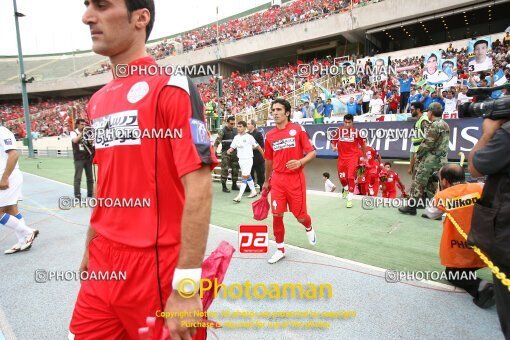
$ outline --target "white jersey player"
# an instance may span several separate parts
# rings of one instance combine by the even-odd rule
[[[21,191],[23,182],[23,177],[18,165],[18,154],[16,150],[16,143],[14,135],[6,128],[0,125],[0,172],[1,176],[0,183],[0,224],[15,231],[18,242],[3,253],[10,254],[30,249],[35,238],[40,231],[27,227],[21,213],[19,213],[17,205],[18,201],[22,199],[22,195]]]
[[[253,149],[257,148],[261,154],[265,153],[255,140],[253,136],[247,133],[247,123],[244,121],[238,121],[237,126],[238,134],[235,136],[227,153],[231,154],[234,150],[237,150],[237,156],[239,160],[239,165],[241,170],[242,182],[238,196],[234,198],[234,202],[239,203],[247,186],[249,186],[251,193],[248,197],[251,198],[257,196],[257,194],[251,174],[251,170],[253,163]]]

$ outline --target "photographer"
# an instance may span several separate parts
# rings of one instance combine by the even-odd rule
[[[463,236],[459,233],[448,217],[443,221],[443,231],[440,246],[440,260],[442,265],[446,267],[445,271],[448,281],[457,287],[465,289],[473,298],[473,302],[479,307],[485,309],[494,305],[494,285],[476,277],[476,271],[487,266],[467,243]],[[483,189],[479,183],[466,183],[464,170],[459,164],[446,164],[439,171],[433,174],[439,182],[440,191],[434,197],[435,207],[427,208],[423,217],[441,220],[441,216],[445,212],[453,218],[466,234],[470,231],[474,204],[479,199]]]
[[[469,155],[469,171],[473,177],[480,177],[484,175],[488,175],[482,194],[481,200],[476,203],[474,208],[471,231],[468,239],[469,243],[478,246],[490,259],[508,278],[510,274],[510,154],[508,150],[510,143],[510,123],[507,118],[495,120],[484,119],[482,127],[483,131],[481,137]],[[498,314],[501,326],[506,339],[510,339],[510,291],[494,274],[493,279]]]
[[[83,170],[85,169],[86,178],[87,180],[87,197],[93,197],[93,188],[94,182],[92,168],[92,163],[94,152],[94,148],[91,143],[83,138],[86,123],[84,119],[77,119],[75,125],[76,129],[69,134],[72,139],[72,146],[75,170],[74,179],[74,194],[75,198],[81,198],[81,193],[80,189]]]

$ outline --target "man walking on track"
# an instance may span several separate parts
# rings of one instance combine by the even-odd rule
[[[358,130],[353,125],[353,117],[350,113],[344,116],[344,125],[330,133],[328,132],[332,147],[334,152],[338,150],[338,160],[337,167],[339,179],[344,189],[342,197],[347,198],[346,208],[352,208],[352,199],[354,195],[356,172],[359,160],[359,147],[362,151],[362,158],[367,161],[365,144],[363,140],[358,134]]]
[[[95,162],[98,166],[97,198],[150,200],[150,206],[94,207],[86,240],[86,247],[80,270],[91,273],[124,272],[126,280],[90,280],[82,281],[70,325],[70,339],[138,339],[138,328],[145,327],[147,316],[155,316],[158,310],[170,313],[186,313],[184,318],[157,319],[155,335],[160,337],[165,323],[172,339],[206,339],[205,329],[183,326],[184,322],[197,322],[202,319],[194,314],[202,311],[202,302],[197,294],[187,299],[178,295],[179,282],[185,279],[199,283],[207,239],[211,208],[212,186],[211,171],[217,163],[205,124],[200,96],[190,79],[182,75],[152,74],[143,71],[157,67],[155,60],[146,53],[145,45],[154,23],[154,0],[85,0],[86,9],[81,20],[90,28],[94,52],[110,58],[114,79],[93,95],[87,108],[87,113],[96,133],[96,149]],[[146,132],[157,131],[159,138],[144,138]],[[133,138],[133,130],[139,130],[138,138]],[[168,135],[168,131],[182,133]]]
[[[7,255],[12,254],[30,249],[34,240],[40,231],[29,228],[25,223],[24,219],[18,209],[18,201],[22,199],[22,193],[23,177],[18,164],[18,154],[16,150],[16,142],[14,134],[4,126],[0,126],[0,173],[1,177],[0,182],[0,224],[14,231],[17,238],[18,242],[9,249],[4,252]]]
[[[316,157],[316,152],[303,126],[290,122],[291,106],[289,102],[283,99],[276,99],[270,104],[276,127],[269,131],[266,135],[264,153],[266,161],[266,180],[262,188],[271,190],[271,202],[273,217],[273,230],[278,251],[267,261],[274,264],[285,257],[284,241],[285,231],[283,220],[283,214],[289,209],[299,222],[305,226],[308,239],[311,246],[316,244],[316,235],[312,225],[311,219],[307,212],[306,199],[306,183],[303,169],[306,164]]]

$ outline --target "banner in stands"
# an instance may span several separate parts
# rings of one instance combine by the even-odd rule
[[[448,80],[449,76],[444,73],[440,67],[441,61],[441,51],[433,51],[424,55],[424,62],[425,66],[423,72],[423,78],[430,84],[435,84],[442,83]]]
[[[474,39],[468,42],[467,50],[469,62],[469,70],[472,72],[477,72],[490,69],[493,67],[493,63],[491,55],[492,49],[491,36],[485,36]]]
[[[388,56],[377,56],[371,58],[371,59],[373,74],[369,76],[370,82],[374,83],[384,81],[386,80],[389,72],[388,61]]]
[[[411,131],[415,122],[411,121],[404,122],[395,121],[393,122],[355,123],[356,128],[366,133],[368,144],[378,151],[383,159],[409,159],[410,155],[411,141]],[[455,161],[460,159],[459,152],[464,152],[466,156],[476,143],[481,135],[482,118],[467,118],[465,119],[450,119],[446,121],[450,127],[450,151],[448,155],[449,160]],[[313,144],[317,151],[317,157],[322,158],[337,158],[337,153],[332,151],[330,143],[327,139],[328,129],[340,126],[340,124],[315,124],[313,125],[306,125],[306,130]],[[265,126],[260,129],[263,135],[275,127]],[[377,137],[383,135],[383,138]]]
[[[442,83],[442,87],[446,89],[447,89],[453,86],[456,86],[458,81],[457,66],[457,57],[453,57],[455,58],[446,59],[442,59],[441,62],[441,70],[443,74],[447,76],[447,79]]]

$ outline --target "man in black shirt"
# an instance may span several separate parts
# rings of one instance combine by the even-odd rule
[[[85,119],[77,119],[75,125],[76,129],[70,133],[72,140],[73,155],[75,168],[74,181],[74,194],[75,198],[81,198],[81,194],[80,190],[82,174],[85,168],[85,172],[87,181],[87,197],[93,197],[93,186],[94,182],[92,170],[92,162],[94,151],[93,145],[88,139],[83,137],[86,124]]]
[[[256,179],[257,183],[261,190],[265,180],[265,163],[263,155],[255,148],[253,152],[254,155],[253,160],[253,164],[251,172],[251,177]],[[252,119],[248,121],[247,125],[249,134],[253,136],[256,142],[264,149],[264,139],[261,132],[258,131],[256,125],[256,121]]]
[[[488,175],[481,198],[475,205],[473,214],[471,230],[467,241],[479,247],[508,279],[510,275],[510,154],[508,150],[510,143],[510,121],[506,119],[496,120],[484,119],[482,127],[483,132],[481,137],[469,155],[469,171],[473,177],[480,177],[484,175]],[[493,282],[498,314],[501,326],[505,339],[510,339],[510,293],[509,288],[503,284],[502,280],[493,275]]]

